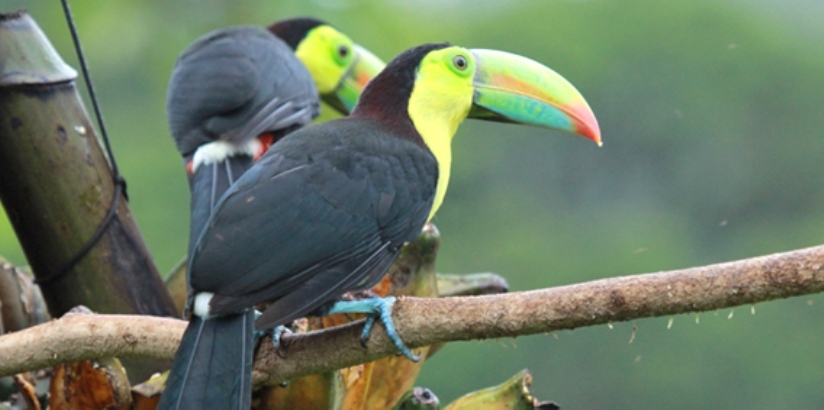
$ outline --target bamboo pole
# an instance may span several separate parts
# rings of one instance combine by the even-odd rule
[[[84,305],[96,312],[164,316],[178,316],[177,310],[167,291],[124,198],[114,202],[117,187],[109,164],[75,87],[76,72],[63,61],[33,19],[22,11],[0,14],[0,198],[40,286],[52,317],[59,317],[75,306]],[[105,219],[113,203],[117,204],[115,214],[100,239],[78,263],[66,271],[67,264],[95,234]]]

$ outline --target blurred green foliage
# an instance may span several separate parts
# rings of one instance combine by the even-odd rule
[[[162,272],[170,269],[186,249],[188,197],[183,168],[164,123],[165,86],[177,53],[197,37],[211,29],[238,24],[266,24],[284,17],[309,14],[328,20],[386,60],[417,43],[448,40],[459,45],[506,50],[531,57],[552,67],[579,87],[598,116],[606,145],[601,149],[582,139],[538,129],[468,121],[456,136],[453,176],[447,200],[435,220],[443,236],[438,270],[451,272],[494,271],[505,274],[514,290],[553,286],[612,276],[707,264],[824,243],[824,175],[821,171],[824,92],[824,27],[820,23],[824,8],[819,2],[796,0],[655,2],[650,0],[532,1],[436,0],[418,1],[175,1],[75,1],[73,7],[118,159],[129,184],[131,206]],[[533,372],[535,397],[555,400],[565,408],[678,409],[811,409],[824,407],[823,296],[812,296],[758,305],[753,316],[749,307],[712,314],[676,317],[670,331],[665,318],[518,339],[450,344],[426,365],[418,384],[431,388],[445,403],[468,391],[496,384],[526,366]],[[26,6],[68,62],[77,65],[57,2],[5,0],[3,10]],[[21,264],[25,260],[4,217],[0,223],[0,254]]]

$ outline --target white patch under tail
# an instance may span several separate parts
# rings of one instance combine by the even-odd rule
[[[200,292],[195,295],[194,302],[193,314],[204,319],[210,318],[209,308],[209,304],[214,294],[210,292]]]

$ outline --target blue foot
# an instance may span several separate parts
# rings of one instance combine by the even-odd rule
[[[351,313],[363,313],[367,314],[366,322],[360,338],[361,344],[365,347],[376,319],[380,319],[385,329],[387,335],[401,354],[413,362],[420,361],[421,355],[416,355],[406,346],[398,335],[391,317],[392,306],[395,302],[395,297],[390,296],[385,298],[369,298],[360,300],[344,301],[338,301],[330,308],[327,314]]]
[[[272,339],[272,344],[275,349],[278,356],[283,357],[285,356],[282,353],[280,344],[282,335],[285,334],[291,334],[292,332],[290,329],[282,325],[276,327],[271,329],[261,330],[254,330],[253,337],[254,335],[254,343],[257,344],[260,339],[266,335],[270,335]],[[262,313],[256,310],[255,313],[255,320],[260,317]]]

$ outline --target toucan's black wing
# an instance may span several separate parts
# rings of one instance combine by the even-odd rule
[[[300,317],[349,290],[365,288],[382,276],[404,242],[414,239],[424,225],[433,201],[438,171],[434,156],[406,140],[377,136],[385,131],[366,119],[344,118],[294,132],[279,142],[230,189],[220,202],[196,246],[190,262],[191,284],[195,290],[216,293],[211,304],[211,314],[234,312],[267,300],[275,302],[259,321],[258,328],[281,324],[295,317]]]
[[[202,145],[218,139],[239,143],[265,132],[309,123],[319,112],[317,91],[309,73],[286,44],[261,27],[243,26],[214,31],[197,40],[182,53],[173,69],[167,93],[167,114],[171,131],[180,152],[186,157],[191,156]]]

